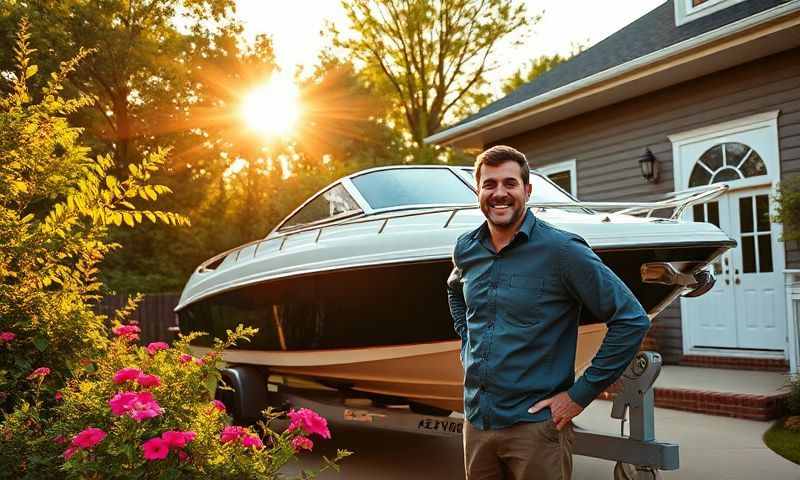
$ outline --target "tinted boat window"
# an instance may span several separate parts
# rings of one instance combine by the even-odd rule
[[[358,205],[341,184],[337,184],[319,195],[291,217],[280,229],[311,223],[344,214],[357,212],[360,210]]]
[[[569,202],[576,201],[549,180],[537,173],[531,171],[530,176],[530,182],[532,186],[532,195],[529,203]],[[466,173],[465,178],[469,177],[473,186],[475,185],[474,168],[463,168],[462,170]]]
[[[420,168],[400,169],[381,170],[354,177],[352,181],[372,208],[378,209],[390,207],[435,204],[466,204],[475,203],[477,199],[474,192],[448,169]]]

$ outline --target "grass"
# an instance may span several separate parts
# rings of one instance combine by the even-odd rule
[[[800,432],[790,430],[785,428],[783,423],[785,419],[781,419],[774,424],[764,435],[763,440],[768,447],[783,457],[797,464],[800,464]]]

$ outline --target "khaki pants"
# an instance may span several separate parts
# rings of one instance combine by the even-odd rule
[[[520,423],[504,429],[481,431],[465,421],[463,430],[466,480],[567,480],[571,478],[572,468],[572,455],[574,448],[574,434],[571,424],[558,432],[551,420],[533,423]]]

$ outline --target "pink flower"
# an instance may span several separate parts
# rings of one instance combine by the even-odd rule
[[[257,449],[263,448],[263,443],[260,438],[256,435],[246,435],[241,439],[243,447],[251,447]],[[300,437],[295,437],[298,438]]]
[[[63,396],[61,392],[60,391],[56,391],[54,395],[54,399],[57,401],[61,401],[63,398]]]
[[[237,426],[226,426],[223,430],[220,436],[220,441],[223,443],[227,443],[238,440],[240,438],[245,435],[245,431],[243,427]]]
[[[179,359],[180,363],[186,363],[191,362],[193,358],[192,355],[184,353],[179,356]]]
[[[16,334],[12,332],[6,331],[2,332],[0,332],[0,341],[5,342],[10,342],[12,341],[16,338]]]
[[[123,415],[129,411],[133,402],[138,398],[138,394],[135,392],[122,392],[114,395],[108,402],[113,414],[119,416]]]
[[[169,452],[169,445],[162,438],[154,437],[144,442],[141,446],[144,458],[149,461],[162,460],[166,458]]]
[[[155,375],[147,374],[140,373],[137,379],[137,381],[141,386],[146,388],[149,387],[156,387],[161,385],[161,381],[159,377]]]
[[[211,402],[215,409],[220,412],[225,412],[226,408],[223,402],[221,402],[221,401],[216,399]]]
[[[185,451],[182,450],[178,450],[177,454],[179,459],[179,461],[183,462],[187,460],[188,460],[189,456],[188,455]]]
[[[299,436],[292,439],[292,445],[296,451],[307,450],[311,451],[313,447],[313,440],[303,436]]]
[[[59,435],[55,437],[54,436],[53,441],[58,444],[63,444],[67,443],[67,440],[65,436],[63,435]]]
[[[127,381],[132,381],[138,379],[141,374],[142,376],[142,371],[137,368],[127,367],[129,368],[124,368],[116,372],[113,377],[113,382],[118,385]]]
[[[119,416],[126,415],[140,422],[147,419],[156,417],[162,414],[163,410],[155,400],[150,392],[122,392],[116,394],[108,401],[113,414]]]
[[[112,331],[114,334],[126,340],[138,340],[140,331],[141,331],[139,327],[135,325],[122,325],[113,328]]]
[[[75,453],[79,448],[79,447],[73,445],[69,447],[63,452],[63,456],[65,460],[69,460]]]
[[[47,367],[40,367],[36,369],[32,372],[32,373],[28,375],[27,379],[32,380],[38,378],[43,378],[50,374],[51,370]]]
[[[164,342],[152,342],[147,345],[146,349],[151,356],[155,355],[159,350],[165,350],[169,348],[168,344]]]
[[[72,445],[86,449],[91,449],[103,440],[107,435],[107,433],[98,428],[91,427],[86,429],[75,435],[72,440]]]
[[[151,392],[143,392],[138,394],[137,398],[131,405],[128,414],[130,417],[139,422],[147,419],[156,417],[162,414],[163,410],[153,398]]]
[[[291,420],[290,424],[287,430],[292,431],[299,428],[308,435],[315,434],[327,439],[331,438],[330,432],[327,424],[327,420],[312,410],[304,408],[299,410],[290,410],[288,414]]]
[[[167,431],[161,434],[161,438],[168,444],[169,448],[182,448],[195,439],[196,433],[192,431]]]
[[[194,363],[199,366],[201,366],[205,363],[203,359],[199,358],[194,358]]]

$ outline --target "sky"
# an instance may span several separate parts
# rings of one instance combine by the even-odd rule
[[[588,47],[605,38],[667,0],[619,0],[612,2],[592,0],[525,0],[529,14],[544,11],[543,19],[533,27],[523,46],[512,48],[501,44],[496,57],[501,66],[494,74],[499,81],[507,77],[530,60],[544,54],[569,53],[578,42]],[[346,26],[346,19],[337,0],[237,0],[237,13],[244,23],[246,36],[250,39],[261,33],[270,34],[273,38],[278,63],[284,72],[293,72],[296,64],[313,65],[320,50],[325,44],[320,32],[326,19],[339,25]]]

